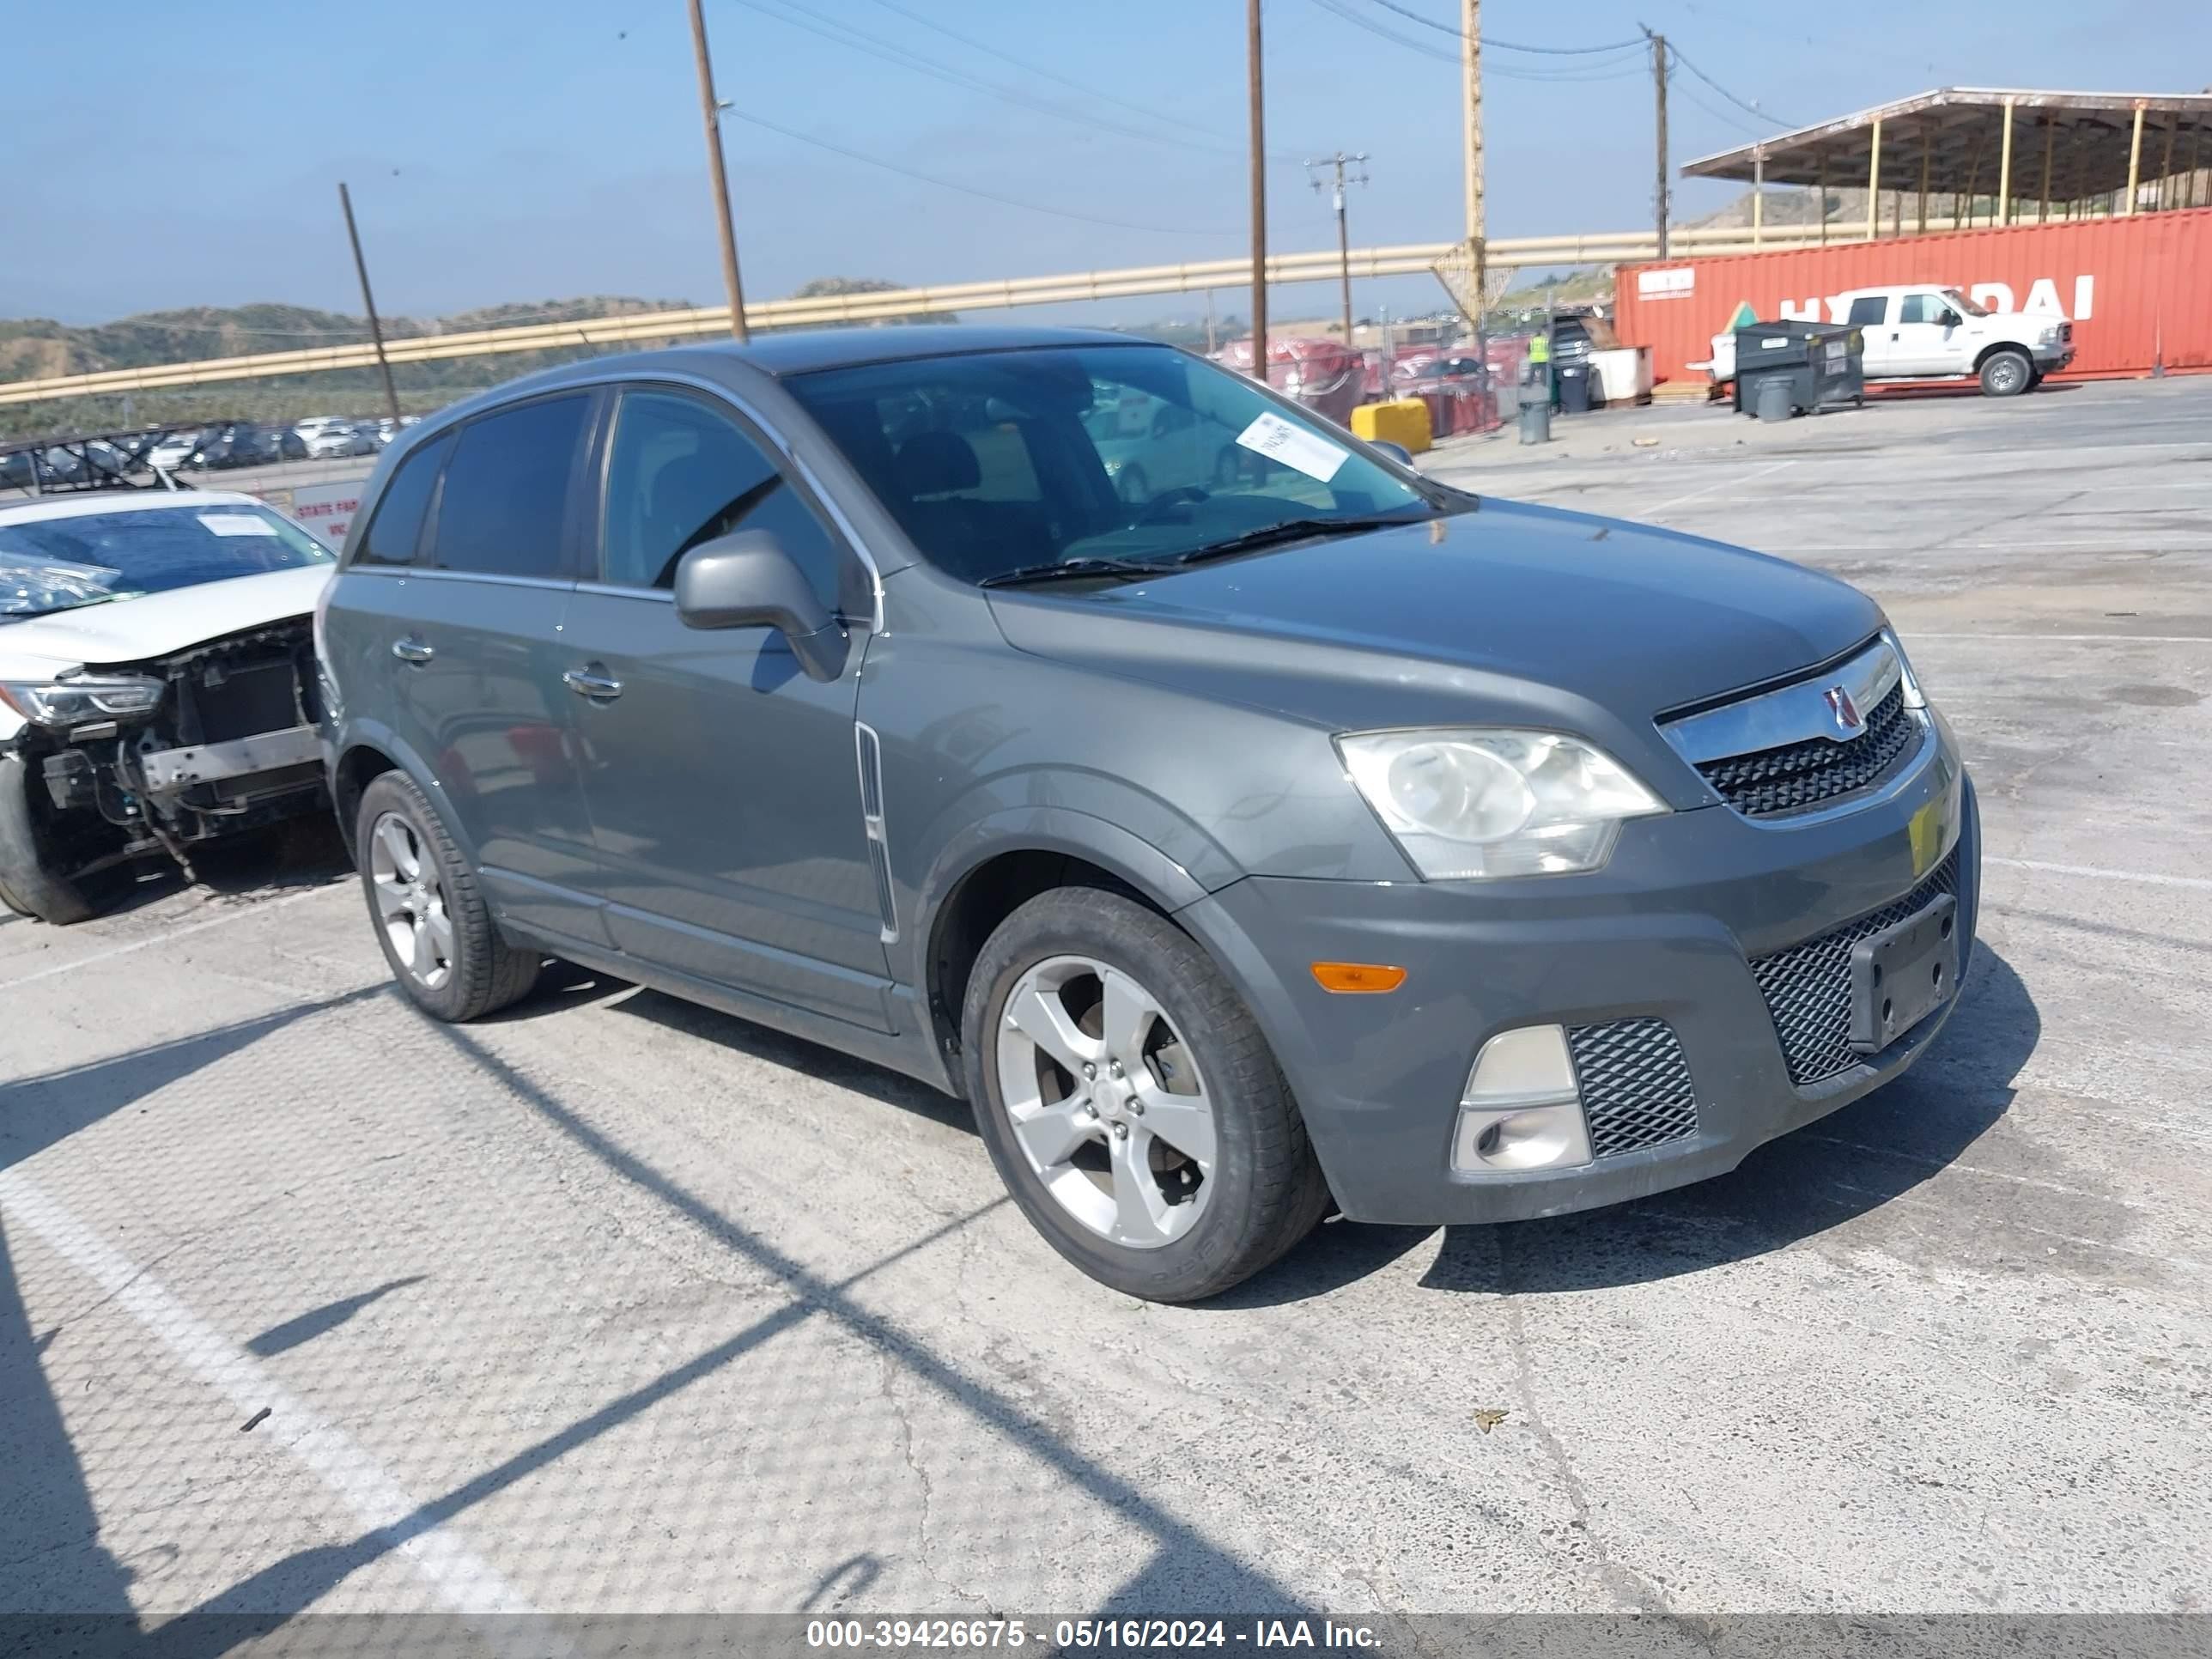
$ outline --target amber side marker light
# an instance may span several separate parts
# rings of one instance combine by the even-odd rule
[[[1340,962],[1316,962],[1310,964],[1312,975],[1323,989],[1334,994],[1388,994],[1400,988],[1407,978],[1407,970],[1398,966]]]

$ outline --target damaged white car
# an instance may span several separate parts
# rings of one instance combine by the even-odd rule
[[[328,807],[317,732],[319,707],[311,612],[334,567],[334,554],[300,526],[251,496],[224,492],[147,490],[40,498],[0,505],[0,903],[53,924],[82,921],[118,899],[135,881],[138,860],[166,854],[190,873],[195,845]]]

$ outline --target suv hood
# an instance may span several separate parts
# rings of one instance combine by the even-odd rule
[[[310,614],[335,567],[317,564],[205,583],[136,598],[113,600],[14,622],[0,617],[0,678],[22,678],[58,668],[128,663],[158,658],[226,635]]]
[[[1283,711],[1338,730],[1448,719],[1596,718],[1648,733],[1658,712],[1805,670],[1866,640],[1883,622],[1879,606],[1848,584],[1790,562],[1711,541],[1599,516],[1486,499],[1475,512],[1282,549],[1079,597],[1003,589],[988,596],[1003,633],[1016,648]]]

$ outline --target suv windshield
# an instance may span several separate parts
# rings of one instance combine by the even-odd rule
[[[308,533],[268,510],[238,503],[211,502],[195,506],[52,518],[0,525],[0,622],[111,600],[283,569],[334,562],[334,555]]]
[[[1993,314],[1989,309],[1978,303],[1959,289],[1952,288],[1942,290],[1947,300],[1956,307],[1969,316],[1985,317]]]
[[[1323,535],[1383,519],[1423,520],[1471,505],[1471,499],[1407,477],[1362,455],[1336,430],[1218,366],[1164,346],[1105,344],[1030,349],[882,363],[795,376],[787,384],[927,559],[953,577],[978,583],[1062,563],[1103,577],[1122,565],[1150,569],[1212,550],[1266,545],[1275,526]]]

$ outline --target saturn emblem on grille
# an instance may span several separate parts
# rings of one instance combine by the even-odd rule
[[[1846,737],[1855,737],[1864,730],[1864,721],[1853,699],[1845,686],[1838,684],[1827,689],[1823,695],[1839,731]]]

